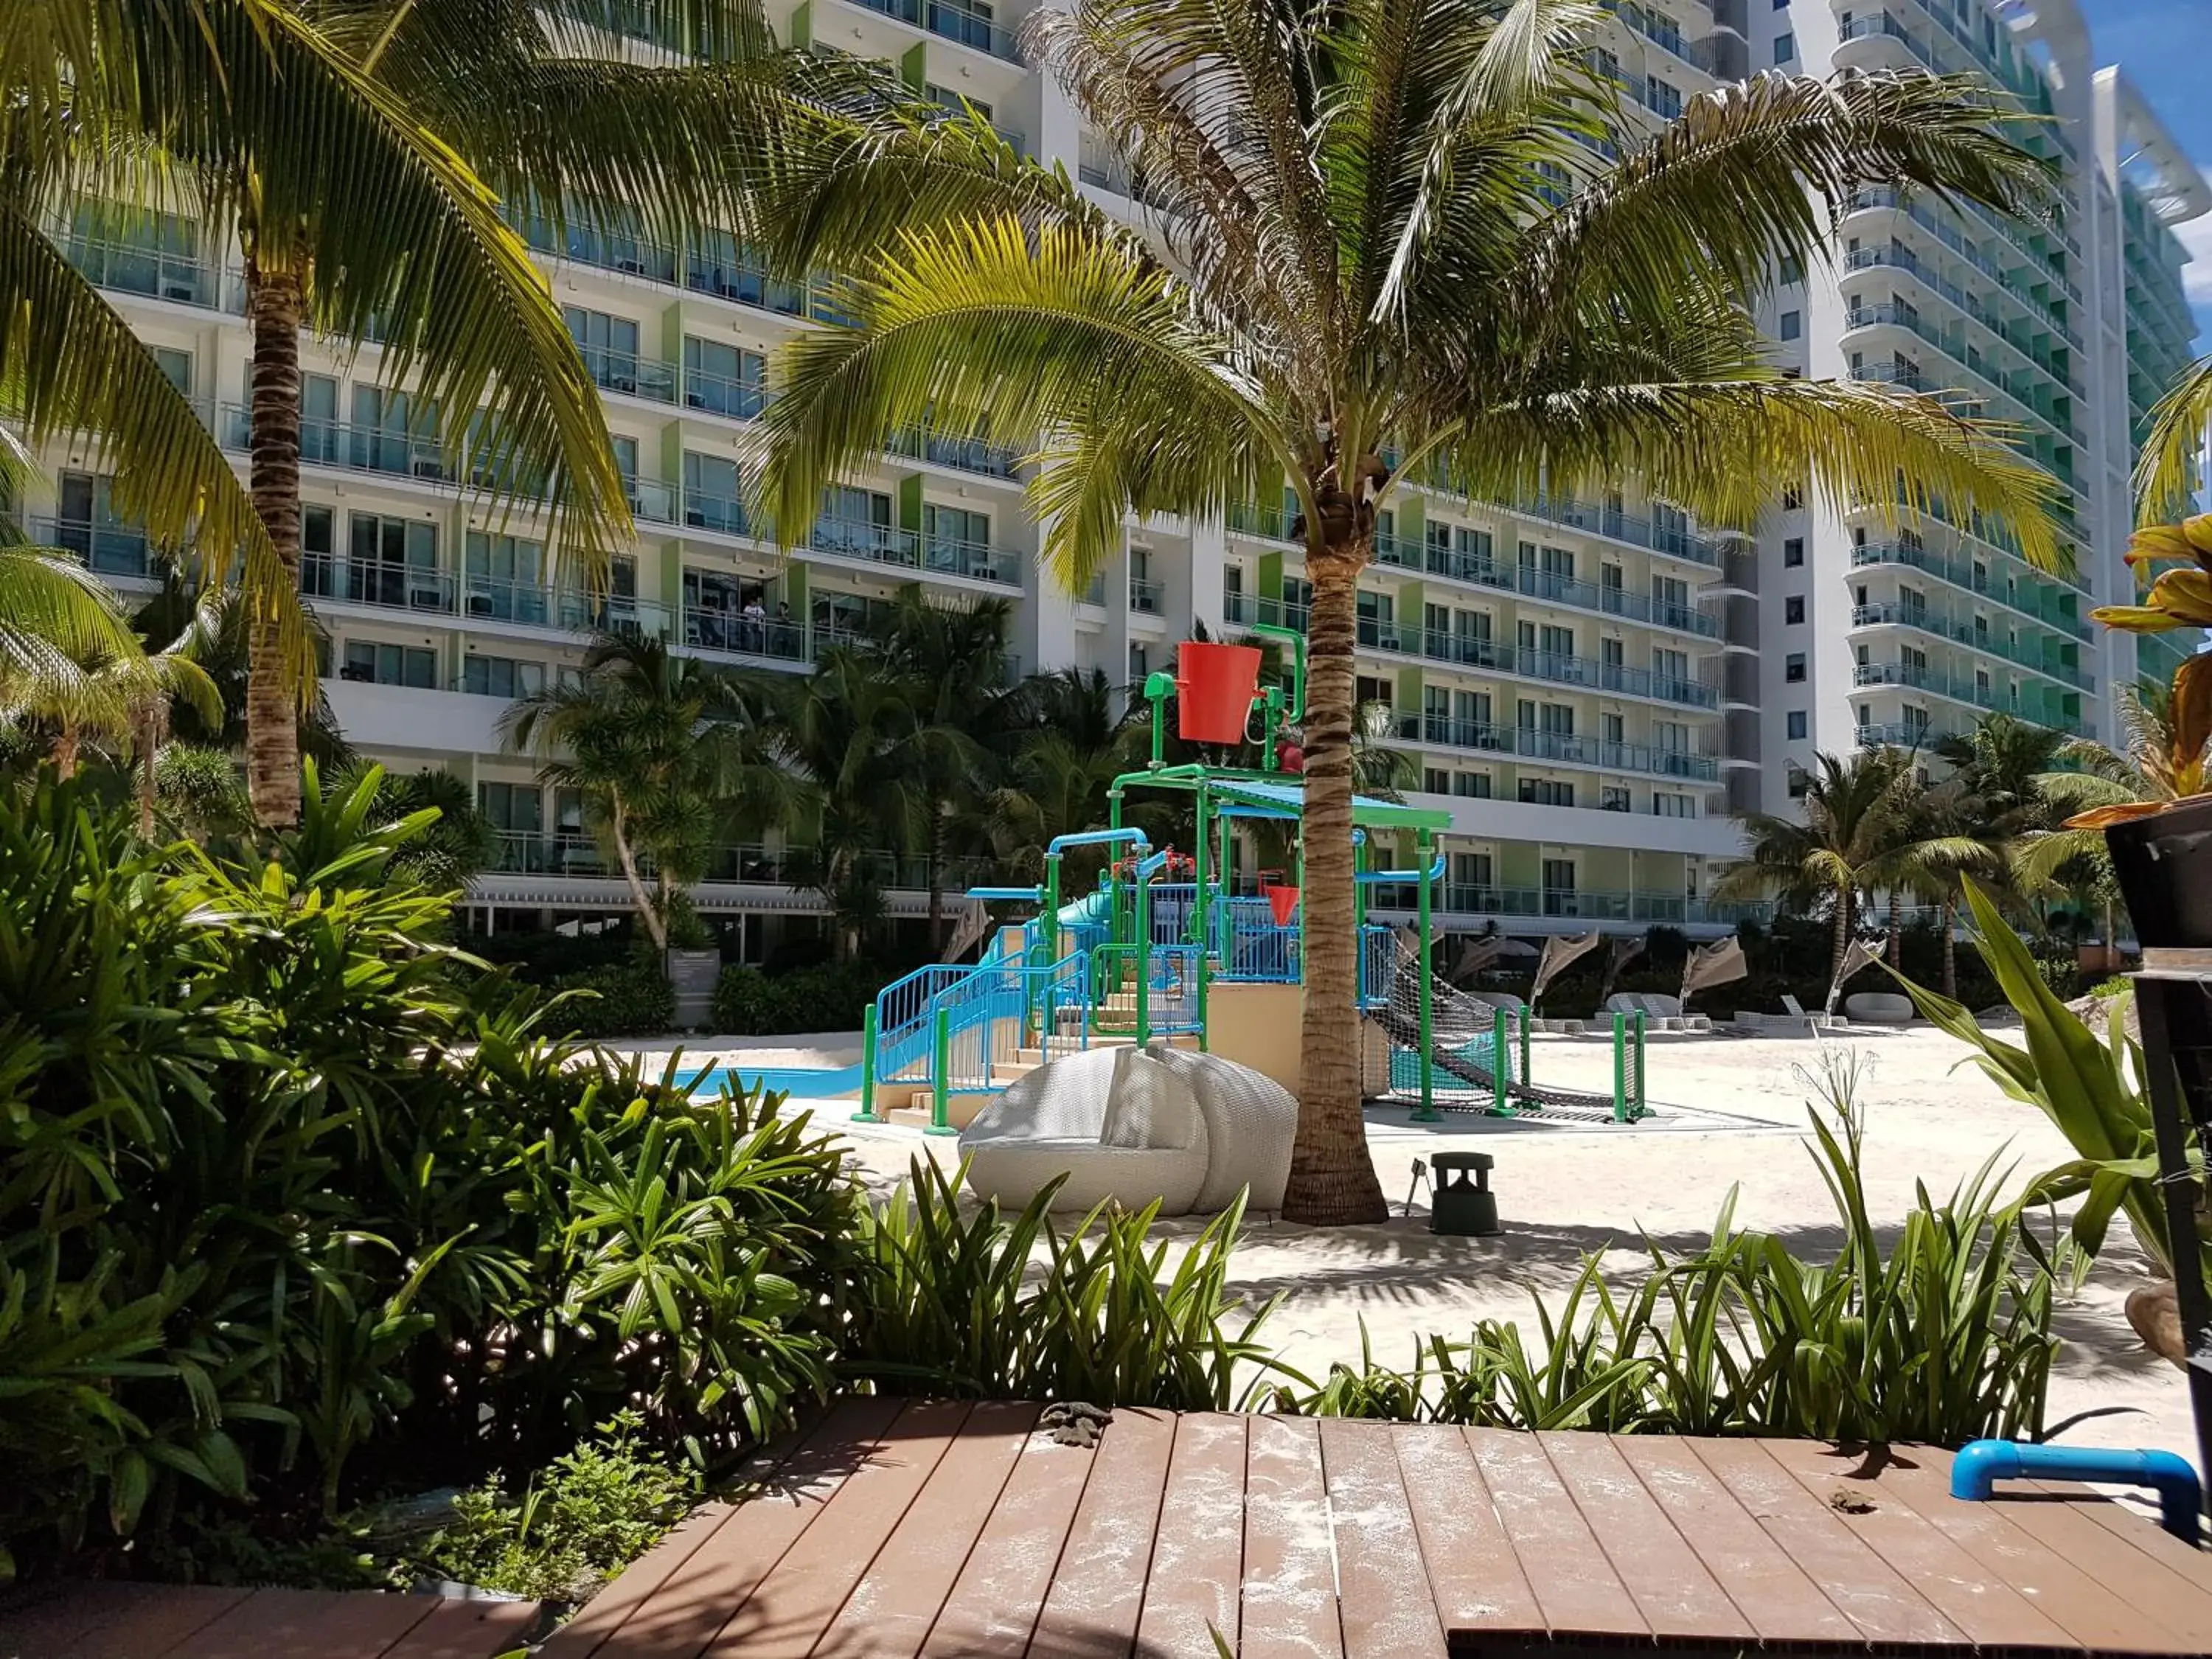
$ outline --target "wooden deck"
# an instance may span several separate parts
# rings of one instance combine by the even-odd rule
[[[1802,1654],[2205,1654],[2212,1651],[2212,1562],[2125,1510],[2079,1491],[2037,1489],[1984,1504],[1949,1498],[1947,1453],[1910,1446],[1866,1457],[1816,1443],[1543,1434],[1272,1417],[1119,1411],[1096,1451],[1061,1446],[1036,1431],[1034,1406],[849,1401],[758,1468],[758,1496],[700,1510],[547,1642],[543,1659],[935,1659],[939,1656],[1212,1659],[1214,1631],[1243,1659],[1414,1659],[1650,1650],[1723,1656],[1765,1647]]]
[[[434,1596],[190,1587],[117,1583],[59,1582],[29,1587],[0,1598],[0,1659],[487,1659],[520,1647],[538,1620],[538,1603],[449,1600]]]

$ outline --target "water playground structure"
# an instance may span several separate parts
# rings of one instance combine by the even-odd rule
[[[1191,641],[1179,647],[1176,672],[1151,675],[1144,690],[1153,708],[1152,763],[1112,781],[1109,828],[1054,837],[1036,886],[973,888],[969,897],[1032,913],[996,928],[976,963],[927,965],[884,988],[865,1012],[862,1062],[836,1074],[841,1088],[800,1088],[815,1095],[859,1090],[861,1121],[897,1121],[955,1134],[994,1093],[1052,1060],[1097,1045],[1170,1042],[1248,1065],[1297,1092],[1307,939],[1299,890],[1303,796],[1296,731],[1304,716],[1304,639],[1294,631],[1262,625],[1255,631],[1285,642],[1293,663],[1290,689],[1259,684],[1264,657],[1260,647]],[[1451,821],[1444,811],[1360,795],[1353,801],[1358,1008],[1365,1019],[1363,1060],[1367,1097],[1411,1103],[1417,1121],[1458,1110],[1548,1120],[1633,1123],[1645,1115],[1644,1016],[1615,1016],[1613,1083],[1609,1095],[1540,1086],[1532,1080],[1528,1014],[1462,992],[1431,971],[1434,889],[1444,871],[1435,838]],[[1151,790],[1190,796],[1196,834],[1188,854],[1161,847],[1124,817],[1131,795]],[[1239,880],[1234,854],[1236,830],[1247,822],[1282,825],[1290,835],[1288,870]],[[1180,736],[1200,744],[1257,744],[1259,769],[1164,760],[1165,703],[1175,696]],[[1381,839],[1411,834],[1416,854],[1411,868],[1370,867]],[[1090,891],[1071,892],[1069,854],[1103,860]],[[1411,892],[1412,938],[1370,912],[1401,907]]]

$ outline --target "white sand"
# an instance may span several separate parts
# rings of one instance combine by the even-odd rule
[[[1235,1285],[1249,1297],[1288,1293],[1266,1331],[1290,1363],[1317,1376],[1335,1359],[1357,1364],[1363,1319],[1381,1358],[1409,1364],[1414,1336],[1431,1331],[1460,1340],[1478,1317],[1515,1317],[1533,1337],[1532,1291],[1557,1298],[1591,1250],[1617,1285],[1642,1273],[1641,1228],[1671,1253],[1701,1246],[1731,1184],[1740,1184],[1737,1224],[1776,1231],[1798,1255],[1826,1261],[1838,1245],[1832,1206],[1813,1158],[1801,1143],[1808,1091],[1796,1068],[1818,1064],[1820,1044],[1809,1038],[1656,1036],[1650,1040],[1650,1097],[1662,1116],[1635,1127],[1542,1128],[1463,1115],[1438,1126],[1412,1125],[1403,1109],[1370,1112],[1369,1146],[1395,1218],[1384,1225],[1318,1231],[1255,1217],[1236,1258]],[[1856,1030],[1831,1043],[1865,1055],[1866,1199],[1876,1226],[1893,1231],[1914,1201],[1917,1181],[1940,1201],[1994,1152],[2018,1165],[2017,1181],[2067,1159],[2069,1148],[2039,1113],[2008,1100],[1942,1034],[1921,1026],[1907,1031]],[[2063,1340],[2051,1388],[2049,1423],[2093,1409],[2124,1408],[2065,1430],[2067,1442],[2195,1451],[2182,1373],[2145,1352],[2124,1319],[2121,1303],[2147,1270],[2123,1220],[2081,1295],[2061,1304],[2055,1324]],[[1425,1192],[1401,1219],[1413,1158],[1455,1145],[1492,1152],[1504,1236],[1488,1239],[1442,1238],[1427,1231]],[[915,1155],[957,1159],[957,1142],[904,1129],[849,1125],[848,1103],[823,1103],[821,1116],[848,1136],[856,1165],[873,1189],[887,1191]],[[760,1066],[848,1065],[858,1058],[858,1036],[843,1032],[755,1050],[723,1038],[686,1045],[686,1054]],[[1539,1038],[1533,1070],[1538,1083],[1609,1091],[1610,1045],[1600,1039]],[[1173,1222],[1163,1231],[1187,1238],[1196,1225]]]

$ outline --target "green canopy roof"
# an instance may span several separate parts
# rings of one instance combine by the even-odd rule
[[[1381,829],[1400,828],[1437,831],[1449,830],[1452,820],[1449,811],[1421,808],[1365,796],[1354,796],[1352,821],[1357,827]],[[1297,816],[1304,808],[1304,791],[1298,785],[1216,776],[1207,779],[1207,787],[1217,798]]]

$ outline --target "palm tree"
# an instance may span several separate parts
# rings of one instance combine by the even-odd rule
[[[299,614],[300,331],[307,325],[338,341],[380,343],[384,377],[438,406],[483,413],[447,435],[455,462],[493,494],[512,493],[520,479],[547,480],[553,526],[589,552],[629,524],[596,391],[550,294],[488,187],[391,86],[373,82],[300,6],[266,0],[97,0],[78,8],[33,7],[11,12],[7,89],[25,108],[14,130],[31,160],[9,174],[15,194],[0,215],[0,315],[25,306],[32,320],[7,368],[10,382],[33,384],[75,350],[94,351],[123,386],[162,378],[149,351],[112,337],[129,331],[40,231],[36,211],[58,188],[185,213],[216,243],[241,246],[252,354],[249,374],[252,529],[236,514],[236,484],[219,455],[220,485],[203,474],[213,441],[179,430],[184,399],[146,383],[131,394],[79,387],[33,398],[35,430],[75,425],[137,438],[155,478],[138,478],[125,443],[113,445],[128,507],[158,516],[157,532],[179,543],[197,509],[200,547],[244,546],[253,616],[247,707],[249,787],[264,825],[297,818],[301,783],[293,708],[313,676]],[[394,27],[420,8],[385,6]]]
[[[874,452],[885,431],[925,419],[959,434],[1041,434],[1030,489],[1048,561],[1075,592],[1121,549],[1131,512],[1212,518],[1291,490],[1312,600],[1304,793],[1306,970],[1299,1130],[1285,1214],[1309,1223],[1381,1219],[1385,1205],[1364,1145],[1357,1059],[1352,818],[1356,580],[1372,558],[1376,513],[1405,479],[1504,501],[1641,477],[1657,495],[1728,524],[1755,519],[1778,480],[1812,477],[1835,501],[1950,504],[2014,524],[2036,559],[2055,560],[2049,480],[1989,428],[1894,386],[1784,378],[1751,320],[1750,306],[1778,258],[1805,256],[1849,193],[1870,182],[1908,183],[2010,210],[2033,188],[2038,166],[1999,133],[1990,97],[1923,74],[1852,76],[1828,82],[1772,76],[1696,99],[1655,139],[1637,137],[1587,64],[1607,9],[1589,0],[1358,0],[1331,6],[1092,0],[1030,14],[1024,45],[1147,187],[1149,237],[1038,194],[1022,210],[890,228],[851,288],[854,325],[808,331],[779,353],[758,457],[757,503],[787,539],[804,533],[829,483]]]
[[[78,598],[100,614],[89,631],[74,628],[66,611],[46,610],[27,627],[21,613],[0,627],[0,641],[12,635],[15,646],[0,668],[0,712],[52,734],[48,755],[64,781],[75,775],[88,745],[114,752],[136,751],[141,833],[150,838],[154,830],[155,766],[171,699],[182,699],[204,719],[220,721],[222,704],[216,684],[195,659],[208,636],[215,603],[165,647],[149,650],[124,621],[121,602],[94,578],[62,557],[10,550],[0,555],[0,572],[14,571],[34,613],[40,611],[40,590],[51,587],[56,599]],[[47,571],[58,579],[48,583],[35,579]]]
[[[871,629],[871,651],[880,666],[901,688],[906,706],[926,732],[938,763],[916,780],[923,796],[921,835],[928,894],[927,928],[933,952],[942,949],[948,933],[942,889],[949,840],[957,821],[977,804],[988,788],[988,754],[981,736],[998,726],[1012,696],[1006,685],[1006,640],[1012,613],[1009,603],[994,599],[968,606],[932,600],[909,584]]]
[[[670,921],[686,888],[702,878],[714,848],[750,825],[780,820],[790,799],[790,781],[766,758],[760,710],[742,682],[672,653],[657,639],[617,634],[601,635],[587,648],[579,677],[514,702],[501,717],[501,730],[510,747],[538,757],[541,781],[580,792],[586,824],[618,866],[644,929],[657,951],[668,948]]]
[[[1883,862],[1882,882],[1891,891],[1893,910],[1888,955],[1893,969],[1901,966],[1901,934],[1893,920],[1898,893],[1905,890],[1940,906],[1943,991],[1947,998],[1956,994],[1956,921],[1965,899],[1964,879],[1971,874],[1987,889],[2001,879],[2007,867],[2009,848],[2024,819],[2041,811],[2037,801],[2008,808],[2002,795],[1981,793],[1964,770],[1929,789],[1905,792],[1900,806],[1896,844]]]
[[[1771,893],[1806,909],[1825,900],[1833,916],[1830,987],[1837,983],[1855,927],[1860,896],[1893,871],[1912,772],[1908,751],[1883,748],[1856,750],[1847,758],[1820,753],[1806,781],[1802,821],[1763,813],[1739,815],[1750,856],[1715,884],[1714,897],[1724,901]]]

